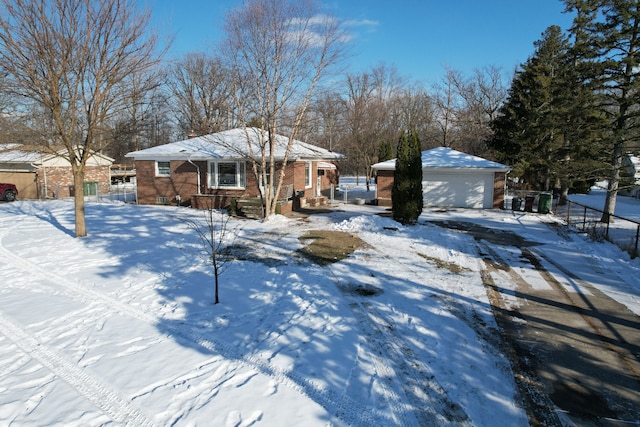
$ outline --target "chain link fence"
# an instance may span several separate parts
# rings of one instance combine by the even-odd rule
[[[597,241],[607,240],[613,243],[630,254],[634,258],[640,255],[639,248],[640,242],[640,221],[613,214],[609,222],[602,222],[603,211],[568,199],[566,204],[559,204],[558,197],[552,197],[550,193],[531,191],[512,191],[505,200],[505,209],[543,214],[552,213],[562,218],[568,225],[588,234],[592,238]]]
[[[565,205],[556,205],[555,214],[563,218],[568,225],[589,234],[595,240],[606,240],[615,244],[625,251],[629,252],[632,257],[637,257],[639,254],[640,222],[631,219],[616,215],[611,216],[610,222],[602,222],[603,215],[604,211],[575,202],[569,200]]]
[[[118,201],[126,203],[136,203],[137,199],[135,186],[131,184],[126,183],[124,184],[111,185],[108,193],[101,193],[96,189],[87,191],[85,190],[85,200],[90,201],[101,202]]]

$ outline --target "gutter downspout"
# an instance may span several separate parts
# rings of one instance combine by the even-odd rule
[[[188,163],[189,163],[195,167],[197,171],[197,194],[200,195],[201,193],[201,184],[200,169],[196,164],[192,162],[191,158],[190,157],[187,159]]]
[[[41,154],[41,158],[40,160],[41,162],[39,166],[35,163],[31,163],[31,166],[38,170],[38,169],[42,169],[43,175],[43,188],[44,190],[41,195],[41,201],[42,199],[46,200],[47,198],[47,184],[48,186],[47,180],[46,169],[42,155],[42,153],[39,154]]]
[[[503,193],[503,209],[506,210],[507,210],[507,205],[506,207],[508,192],[508,184],[507,186],[508,180],[508,176],[512,169],[510,169],[505,172],[504,188]]]

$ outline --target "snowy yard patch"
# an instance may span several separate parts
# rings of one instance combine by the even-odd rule
[[[405,227],[384,216],[382,207],[342,205],[334,211],[300,220],[279,216],[268,222],[233,219],[234,243],[251,256],[237,256],[221,277],[220,304],[213,303],[213,276],[199,254],[199,240],[182,219],[199,220],[201,212],[188,209],[110,204],[87,205],[88,238],[73,239],[73,204],[68,201],[21,201],[0,206],[0,255],[5,261],[0,295],[0,421],[22,425],[98,425],[112,422],[124,425],[309,426],[528,425],[527,416],[519,405],[510,364],[486,334],[495,334],[496,326],[480,273],[482,262],[473,235],[435,225],[443,221],[465,221],[488,227],[499,223],[501,228],[541,245],[593,255],[595,264],[624,273],[625,266],[639,266],[614,247],[579,238],[565,243],[544,223],[552,218],[493,211],[425,212],[417,226]],[[300,255],[307,233],[341,231],[363,242],[335,263],[319,265]],[[627,280],[622,287],[607,281],[621,299],[640,309],[638,280]]]

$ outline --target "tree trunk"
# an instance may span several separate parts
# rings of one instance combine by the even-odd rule
[[[563,206],[567,204],[567,200],[568,196],[569,188],[568,182],[566,180],[562,180],[560,190],[559,205],[563,205]]]
[[[75,237],[83,237],[87,236],[87,231],[86,227],[85,214],[84,185],[84,169],[77,165],[72,166],[74,181],[74,195],[75,217]]]
[[[214,304],[218,304],[219,302],[219,273],[217,263],[214,266],[215,285],[214,294]]]
[[[622,166],[622,161],[623,153],[622,142],[617,142],[614,147],[612,162],[612,168],[607,190],[606,198],[602,216],[601,222],[606,223],[611,222],[612,217],[615,213],[615,209],[620,179],[620,173]]]

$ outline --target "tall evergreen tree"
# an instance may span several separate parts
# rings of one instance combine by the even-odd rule
[[[604,207],[602,221],[607,223],[615,212],[616,201],[621,177],[623,158],[631,143],[637,143],[640,126],[640,83],[638,79],[640,72],[640,7],[637,0],[565,0],[567,10],[576,13],[571,31],[575,38],[576,52],[583,68],[591,72],[585,74],[585,80],[596,89],[598,97],[597,105],[607,120],[606,139],[611,158],[607,195]]]
[[[546,190],[559,187],[565,192],[576,182],[592,178],[593,164],[593,139],[587,132],[593,114],[586,110],[591,104],[585,101],[588,91],[582,82],[577,79],[571,59],[569,41],[558,26],[551,26],[544,32],[541,40],[534,43],[536,50],[516,74],[506,102],[492,125],[494,135],[488,145],[495,149],[499,160],[514,165],[514,174],[536,189]]]
[[[378,155],[378,162],[382,162],[393,159],[393,147],[391,143],[391,142],[385,140],[381,144],[379,148]]]
[[[587,193],[595,181],[604,177],[609,169],[608,162],[609,154],[603,136],[606,132],[606,122],[602,113],[595,105],[596,94],[588,78],[584,77],[590,74],[581,62],[575,44],[571,44],[564,58],[564,64],[559,70],[559,80],[561,84],[554,86],[554,94],[558,123],[563,134],[562,139],[562,145],[558,153],[558,174],[560,178],[561,203],[566,202],[566,197],[569,190],[579,193]]]
[[[397,153],[394,176],[394,182],[392,190],[392,207],[394,220],[406,225],[415,223],[422,212],[423,206],[422,181],[422,166],[420,142],[418,136],[414,131],[410,131],[408,136],[404,131],[400,136],[397,148]]]

